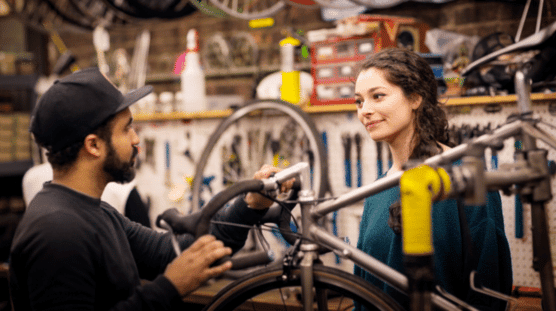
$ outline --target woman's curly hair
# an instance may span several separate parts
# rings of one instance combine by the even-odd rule
[[[409,159],[417,159],[429,157],[439,153],[441,149],[438,143],[449,144],[448,125],[446,114],[438,100],[437,82],[433,72],[427,61],[412,51],[402,48],[388,48],[369,56],[361,66],[360,71],[376,68],[382,70],[385,74],[387,81],[400,87],[407,98],[411,98],[417,94],[421,96],[422,100],[421,104],[414,114],[415,133],[413,138],[414,148]]]

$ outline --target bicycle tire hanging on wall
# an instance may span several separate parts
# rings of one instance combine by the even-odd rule
[[[255,1],[247,0],[209,0],[211,4],[220,9],[231,16],[242,19],[248,20],[269,17],[276,14],[285,7],[285,2],[278,0],[253,0]]]
[[[247,120],[251,116],[255,115],[262,116],[266,113],[274,116],[279,115],[291,120],[293,125],[298,128],[304,137],[307,150],[307,154],[313,162],[313,174],[312,172],[313,187],[316,197],[321,198],[328,189],[328,164],[322,139],[316,128],[315,124],[307,114],[297,106],[291,104],[280,100],[258,100],[247,104],[222,121],[209,138],[196,166],[195,174],[193,178],[192,193],[191,211],[196,211],[200,209],[201,205],[201,192],[207,166],[213,153],[226,137],[224,133],[231,128],[235,129],[241,120]],[[262,163],[251,163],[248,165],[242,165],[257,168]],[[291,131],[287,136],[292,136]],[[264,121],[258,123],[264,125]]]

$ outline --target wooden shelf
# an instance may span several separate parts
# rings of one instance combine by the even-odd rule
[[[480,96],[466,97],[448,98],[446,102],[446,106],[478,105],[501,104],[513,104],[517,102],[517,97],[514,93],[513,95],[495,96]],[[530,95],[533,103],[536,103],[545,101],[556,100],[556,93],[547,94],[541,93],[535,93]],[[441,102],[443,102],[447,99],[441,99]]]
[[[133,117],[137,121],[166,121],[192,119],[201,119],[224,118],[230,115],[233,111],[231,108],[224,110],[205,111],[189,113],[183,113],[179,112],[171,113],[137,114]],[[494,104],[515,104],[517,99],[516,95],[506,95],[504,96],[485,96],[467,97],[449,98],[439,99],[447,106],[489,105]],[[301,107],[304,111],[310,114],[348,112],[356,112],[356,105],[348,104],[345,105],[330,105],[308,106]],[[556,93],[546,94],[540,93],[536,93],[531,95],[532,100],[534,104],[549,101],[556,101]]]
[[[227,109],[225,110],[216,110],[193,112],[187,112],[158,113],[140,114],[136,114],[133,116],[134,120],[139,122],[150,121],[173,121],[177,120],[198,119],[205,119],[224,118],[232,114],[233,110],[231,109]]]

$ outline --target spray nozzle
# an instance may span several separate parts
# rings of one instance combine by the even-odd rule
[[[187,51],[198,51],[198,33],[196,29],[190,29],[187,34],[186,38],[187,42]]]

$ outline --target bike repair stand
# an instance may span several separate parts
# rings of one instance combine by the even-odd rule
[[[405,271],[408,277],[409,285],[408,293],[411,311],[428,311],[433,310],[431,295],[435,280],[433,259],[434,255],[432,221],[432,203],[450,191],[450,179],[447,173],[441,169],[436,170],[430,166],[422,165],[405,171],[400,180],[400,190],[402,222],[402,235]]]
[[[547,151],[543,149],[538,149],[536,145],[536,141],[533,135],[525,130],[522,134],[523,149],[515,153],[516,162],[526,163],[527,166],[534,168],[546,174],[546,177],[539,181],[526,184],[517,190],[523,201],[531,205],[531,213],[533,244],[533,267],[535,271],[539,272],[541,284],[543,310],[556,311],[556,294],[554,284],[553,267],[552,262],[548,227],[545,207],[546,203],[551,200],[552,196],[550,182],[550,177],[547,159]],[[515,75],[515,85],[518,107],[521,113],[520,118],[531,118],[532,112],[530,94],[530,81],[522,71],[518,70]]]

